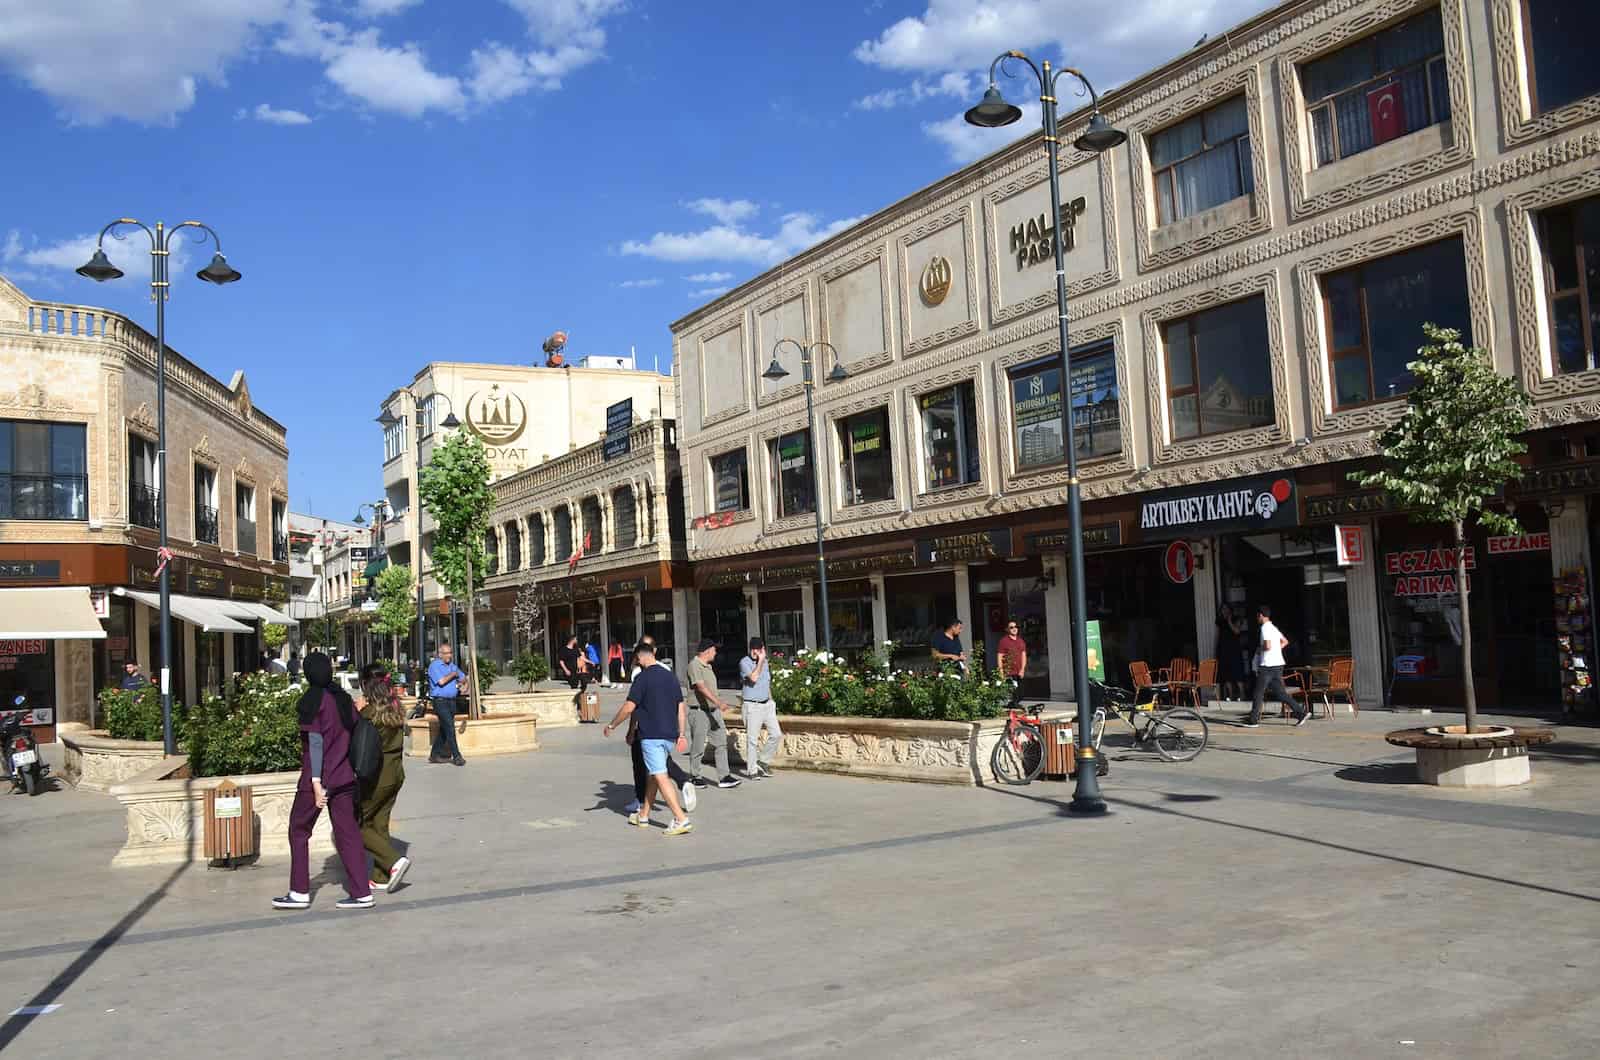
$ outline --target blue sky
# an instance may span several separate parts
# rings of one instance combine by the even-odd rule
[[[381,489],[376,402],[430,359],[531,363],[545,334],[565,328],[574,355],[638,352],[643,363],[670,363],[669,323],[702,302],[1012,138],[961,124],[993,55],[1011,46],[1078,65],[1108,89],[1263,8],[1263,0],[819,0],[806,4],[675,0],[146,0],[0,0],[0,107],[10,148],[0,184],[0,271],[36,298],[106,305],[154,329],[138,240],[108,246],[129,277],[100,286],[74,276],[99,226],[117,216],[210,222],[244,282],[218,290],[191,278],[211,248],[183,252],[168,315],[169,343],[223,380],[242,367],[256,402],[290,430],[292,508],[344,518]],[[1016,82],[1007,91],[1019,103],[1032,94]]]

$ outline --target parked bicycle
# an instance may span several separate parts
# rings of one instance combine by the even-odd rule
[[[1184,707],[1163,708],[1154,702],[1138,702],[1132,691],[1090,680],[1092,701],[1095,705],[1091,722],[1091,743],[1096,751],[1100,750],[1108,715],[1115,714],[1133,730],[1135,746],[1142,749],[1153,747],[1164,760],[1176,762],[1192,760],[1205,748],[1209,734],[1207,722],[1196,710]]]
[[[1045,747],[1041,727],[1041,703],[1030,706],[1014,706],[1008,709],[1006,726],[991,755],[991,767],[995,777],[1005,783],[1017,785],[1030,783],[1042,773],[1045,763]]]

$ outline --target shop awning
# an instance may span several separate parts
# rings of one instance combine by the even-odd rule
[[[297,625],[299,621],[268,605],[254,602],[232,602],[232,606],[237,606],[248,612],[251,617],[272,625],[291,626]]]
[[[375,578],[389,565],[386,555],[375,557],[370,561],[364,570],[363,577],[370,581]]]
[[[95,614],[88,587],[0,588],[0,639],[103,639],[107,634]]]
[[[198,627],[206,632],[254,632],[250,627],[230,617],[221,605],[227,602],[173,593],[169,598],[172,613],[180,619]],[[160,602],[158,593],[118,588],[117,593],[137,600],[149,607],[159,610]]]

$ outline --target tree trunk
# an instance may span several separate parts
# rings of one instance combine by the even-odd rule
[[[1461,626],[1461,643],[1465,720],[1466,730],[1470,733],[1478,731],[1474,677],[1472,669],[1472,638],[1463,521],[1457,520],[1454,525],[1456,556],[1456,573]]]
[[[482,706],[481,702],[482,690],[479,685],[477,644],[476,639],[474,598],[475,589],[470,549],[466,557],[467,619],[467,627],[472,696],[469,702],[469,718],[475,720],[481,717]]]

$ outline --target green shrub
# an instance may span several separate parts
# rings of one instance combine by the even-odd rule
[[[877,657],[866,659],[867,666],[847,665],[825,652],[812,653],[802,650],[792,659],[774,658],[772,684],[774,697],[781,713],[796,714],[942,720],[971,720],[1002,715],[1010,701],[1010,688],[1004,680],[975,664],[965,677],[952,669],[945,672],[886,669]]]
[[[510,666],[510,674],[524,686],[525,690],[531,691],[535,685],[548,679],[550,672],[550,664],[548,659],[541,654],[525,653],[514,659]]]
[[[108,689],[102,692],[99,698],[108,735],[114,739],[148,741],[160,741],[163,737],[160,695],[156,686],[148,683],[137,691],[128,691],[120,689]]]
[[[288,635],[287,627],[276,624],[269,623],[264,625],[261,630],[261,639],[264,646],[275,651],[280,648],[286,643]]]
[[[255,774],[296,770],[301,765],[301,742],[296,707],[301,689],[291,686],[285,674],[253,673],[239,677],[232,701],[219,696],[211,696],[190,711],[185,745],[195,777]]]
[[[477,658],[477,673],[480,693],[487,691],[500,676],[499,666],[490,658],[480,654]]]

